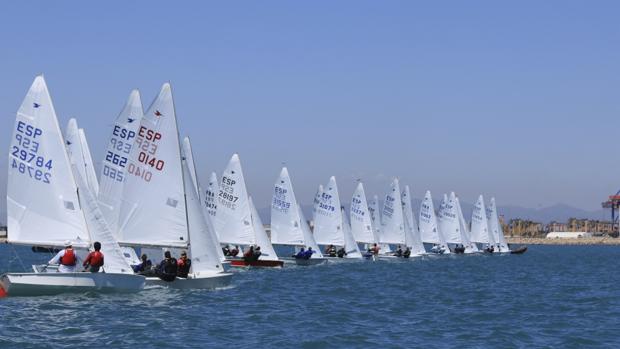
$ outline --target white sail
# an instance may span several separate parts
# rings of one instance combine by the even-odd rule
[[[406,244],[411,250],[411,255],[421,255],[426,253],[420,234],[418,223],[414,215],[412,206],[410,190],[408,185],[405,186],[401,194],[402,203],[405,225],[405,230],[407,239]]]
[[[99,190],[97,198],[101,209],[111,230],[118,237],[123,196],[123,191],[125,180],[128,174],[127,171],[128,161],[143,114],[142,104],[138,90],[132,90],[127,101],[114,123],[110,137],[102,163],[99,181]]]
[[[480,195],[474,206],[472,211],[471,226],[471,238],[473,242],[485,244],[489,246],[495,245],[495,240],[489,230],[489,225],[486,213],[486,210],[483,197],[484,196]]]
[[[211,231],[200,200],[198,196],[198,192],[192,181],[191,175],[193,164],[190,164],[185,156],[185,161],[183,161],[183,181],[184,185],[185,199],[187,206],[187,224],[189,231],[189,253],[192,261],[191,270],[192,274],[197,277],[206,274],[210,274],[223,271],[219,254],[220,247],[216,240],[212,239],[215,233]]]
[[[219,192],[219,188],[217,176],[215,172],[212,172],[210,176],[208,185],[205,194],[204,204],[208,213],[212,220],[214,220],[216,215],[217,209],[217,196]]]
[[[438,224],[430,191],[427,191],[421,204],[419,226],[421,236],[423,241],[427,243],[431,243],[439,245],[446,253],[450,253],[445,239],[439,229]]]
[[[260,257],[261,260],[278,260],[278,257],[268,236],[264,228],[262,221],[256,208],[251,197],[250,196],[249,201],[253,226],[255,237],[255,244],[260,247],[262,253]]]
[[[462,213],[462,209],[459,198],[455,196],[455,199],[458,217],[459,219],[461,232],[461,236],[465,249],[465,253],[471,253],[478,252],[479,250],[476,245],[476,244],[472,242],[471,237],[471,233]]]
[[[368,244],[377,243],[378,241],[375,236],[375,232],[373,226],[373,221],[369,209],[363,185],[360,181],[351,199],[350,216],[352,233],[356,241],[359,242]]]
[[[495,247],[495,251],[502,253],[510,252],[504,236],[502,227],[499,220],[497,209],[495,202],[495,198],[491,198],[490,203],[487,209],[486,213],[489,224],[489,229],[494,238],[496,244]]]
[[[42,76],[37,76],[32,84],[17,113],[15,125],[13,130],[9,152],[7,198],[8,241],[12,243],[60,246],[67,240],[72,240],[75,245],[88,246],[89,238],[85,220],[82,213],[75,182],[63,138],[48,89]]]
[[[463,244],[461,236],[460,224],[454,195],[453,194],[448,198],[445,194],[438,212],[439,231],[445,236],[446,242],[456,244]]]
[[[382,218],[382,225],[381,229],[383,234],[383,243],[406,245],[404,225],[404,220],[401,200],[399,183],[398,179],[394,179],[391,184],[390,189],[385,198],[383,209],[381,214]]]
[[[182,145],[183,153],[188,164],[190,177],[193,184],[193,188],[195,188],[198,197],[200,200],[200,195],[201,191],[199,187],[196,170],[191,143],[189,137],[184,137]]]
[[[215,226],[220,242],[230,244],[247,245],[251,245],[255,244],[254,232],[250,210],[249,201],[239,156],[235,153],[231,158],[226,169],[222,175],[219,186],[219,191],[217,195],[217,212],[215,218]]]
[[[189,171],[197,197],[200,201],[200,184],[197,178],[197,173],[192,150],[191,143],[189,137],[185,137],[183,140],[183,153],[189,167]],[[213,220],[208,210],[205,206],[205,201],[201,200],[202,213],[205,217],[207,227],[206,232],[210,235],[209,240],[217,247],[216,250],[219,257],[222,261],[226,259],[222,250],[220,247],[220,243],[213,223]]]
[[[360,253],[359,247],[352,233],[351,225],[349,223],[343,206],[341,210],[342,223],[344,239],[344,247],[346,254],[346,258],[361,258],[362,256],[361,251]]]
[[[88,143],[85,134],[84,129],[81,128],[78,130],[79,134],[79,138],[81,143],[81,147],[83,151],[84,162],[86,167],[86,180],[87,184],[91,189],[96,197],[99,191],[99,185],[94,164]]]
[[[96,197],[98,189],[98,184],[95,177],[95,183],[87,183],[90,175],[89,172],[93,172],[93,166],[90,154],[86,155],[86,151],[82,147],[83,143],[82,143],[76,119],[71,117],[65,129],[65,144],[71,165],[75,167],[78,172],[88,185],[84,189],[90,190]]]
[[[324,189],[322,184],[321,183],[318,187],[318,188],[313,201],[312,218],[313,225],[316,225],[316,218],[318,209]]]
[[[316,211],[313,234],[316,242],[322,245],[329,245],[344,246],[345,243],[342,225],[343,220],[340,207],[341,207],[337,185],[335,177],[331,176],[329,180],[328,184],[324,187],[319,199],[318,205],[316,205]]]
[[[381,212],[379,207],[379,203],[378,196],[375,194],[369,204],[369,211],[371,215],[371,218],[373,222],[373,227],[375,231],[375,235],[378,241],[383,241],[383,234],[381,220],[382,222],[381,216]],[[389,244],[385,244],[381,243],[380,245],[381,249],[381,253],[387,253],[391,252],[391,248],[390,248]]]
[[[160,92],[140,121],[133,146],[128,157],[125,178],[119,230],[119,242],[132,245],[176,247],[187,247],[188,232],[186,216],[180,146],[173,98],[170,84],[165,82]]]
[[[301,225],[301,219],[299,214],[298,205],[293,190],[291,181],[286,167],[283,167],[274,187],[274,191],[271,206],[271,241],[275,244],[292,245],[301,246],[305,245],[304,236]]]

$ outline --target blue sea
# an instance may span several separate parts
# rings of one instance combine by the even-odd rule
[[[0,299],[0,347],[13,348],[107,347],[116,348],[158,348],[181,347],[210,348],[410,348],[421,347],[444,348],[517,348],[546,347],[551,348],[620,347],[620,248],[609,246],[531,246],[525,255],[432,256],[410,260],[343,262],[311,267],[287,266],[280,270],[253,270],[236,272],[232,287],[216,291],[149,289],[134,295],[92,294]],[[31,253],[29,248],[0,245],[0,271],[22,271],[32,263],[48,260],[49,255]]]

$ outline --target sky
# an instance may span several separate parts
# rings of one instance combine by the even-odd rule
[[[44,73],[62,126],[73,116],[85,131],[98,168],[113,124],[132,88],[139,88],[146,109],[164,81],[172,84],[180,132],[191,137],[201,182],[206,182],[210,171],[222,172],[232,154],[239,152],[248,188],[258,207],[268,207],[273,185],[284,162],[289,169],[298,200],[309,205],[318,185],[336,175],[342,200],[348,202],[358,179],[363,179],[368,195],[384,195],[393,177],[411,186],[413,197],[421,198],[428,189],[436,196],[455,190],[465,202],[474,202],[479,194],[496,197],[498,204],[537,208],[561,203],[588,210],[599,210],[601,201],[620,188],[617,133],[620,128],[620,2],[614,1],[271,1],[181,2],[135,1],[77,2],[22,1],[1,3],[0,16],[0,144],[8,149],[16,112],[36,74]],[[0,181],[6,184],[7,158],[0,156]],[[6,185],[1,185],[0,196],[6,196]]]

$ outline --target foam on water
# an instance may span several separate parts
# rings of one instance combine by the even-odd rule
[[[574,347],[617,347],[620,343],[616,329],[620,313],[620,277],[617,272],[620,248],[603,246],[565,247],[531,246],[525,255],[429,256],[406,261],[399,260],[334,263],[312,267],[294,267],[288,264],[281,270],[254,270],[237,273],[230,288],[213,291],[188,291],[151,288],[134,295],[109,295],[91,294],[30,298],[9,298],[0,300],[0,347],[71,347],[107,345],[113,347],[224,347],[237,346],[322,348],[333,347]],[[13,247],[0,245],[0,271],[21,271],[21,265],[15,261]],[[27,248],[15,247],[25,265],[50,259],[48,255],[33,254]]]

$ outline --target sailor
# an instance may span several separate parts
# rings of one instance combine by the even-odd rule
[[[178,277],[187,278],[190,270],[191,264],[191,260],[187,258],[187,253],[184,251],[182,251],[181,256],[177,261],[177,275]]]
[[[234,257],[236,257],[239,252],[239,247],[237,246],[236,245],[234,249],[230,250],[229,255],[229,256]]]
[[[337,253],[335,246],[331,244],[326,247],[325,252],[328,256],[332,257],[336,257]]]
[[[254,261],[257,261],[260,257],[262,254],[261,249],[260,251],[260,246],[257,246],[254,250]]]
[[[403,253],[403,251],[400,245],[398,245],[398,247],[395,253],[396,256],[398,257],[402,257]]]
[[[248,250],[244,253],[243,258],[245,262],[252,262],[254,259],[254,246],[250,246]]]
[[[177,275],[177,263],[176,259],[172,258],[170,251],[166,251],[164,255],[165,258],[160,263],[157,269],[157,274],[159,278],[165,281],[169,282],[174,281]]]
[[[229,245],[225,245],[227,246],[222,247],[223,255],[225,256],[229,256],[230,254],[230,249]]]
[[[71,241],[65,241],[65,248],[57,253],[47,264],[59,264],[58,271],[64,273],[69,273],[76,272],[76,266],[78,262],[78,257],[75,251],[72,247]]]
[[[132,267],[134,271],[135,272],[141,274],[151,274],[152,272],[152,264],[151,260],[149,260],[146,254],[142,254],[141,257],[141,263]]]
[[[337,253],[337,257],[342,258],[347,255],[347,254],[344,248],[339,248],[341,249],[338,249]]]
[[[300,251],[293,255],[294,258],[299,259],[303,259],[305,255],[305,251],[304,247],[301,247]]]
[[[101,250],[101,242],[94,242],[93,247],[94,245],[94,251],[91,251],[86,258],[83,263],[84,271],[89,271],[93,273],[99,272],[100,268],[104,265],[104,256]]]
[[[308,247],[308,248],[304,254],[303,259],[310,259],[312,255],[313,254],[317,251],[312,250],[312,247]]]
[[[371,251],[374,255],[378,255],[379,254],[380,248],[376,243],[374,243],[372,248],[370,249]]]
[[[409,247],[407,247],[405,251],[403,253],[403,257],[405,258],[409,258],[411,254],[411,251]]]

